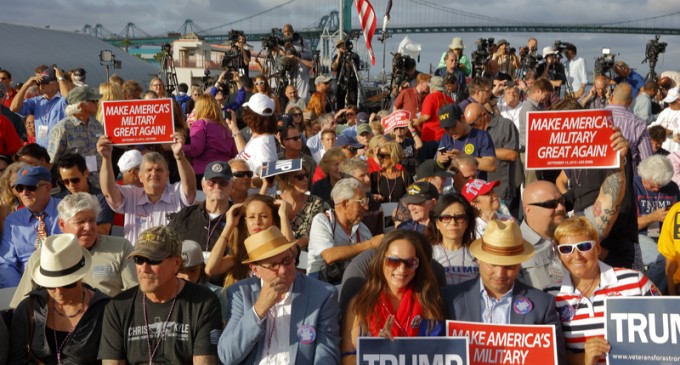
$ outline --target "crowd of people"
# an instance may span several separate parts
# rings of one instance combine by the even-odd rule
[[[676,295],[680,281],[679,219],[680,202],[680,73],[668,72],[648,82],[622,61],[612,66],[617,78],[596,75],[589,90],[584,61],[571,43],[561,52],[545,46],[540,64],[528,69],[503,39],[489,46],[491,54],[481,75],[474,75],[462,38],[454,37],[434,75],[422,73],[409,64],[406,82],[393,91],[391,109],[372,112],[353,105],[336,105],[330,96],[332,77],[318,74],[310,88],[310,46],[287,25],[293,51],[286,54],[300,71],[300,79],[285,88],[285,96],[274,94],[268,78],[222,74],[212,87],[180,85],[173,95],[160,78],[152,78],[146,91],[139,82],[114,75],[96,90],[86,84],[85,70],[41,66],[17,89],[9,70],[0,70],[0,232],[0,288],[16,288],[0,326],[0,364],[122,364],[131,363],[216,364],[356,364],[358,337],[444,336],[446,319],[501,324],[541,324],[554,326],[559,364],[601,364],[610,348],[604,337],[604,297],[612,296]],[[620,153],[619,169],[525,170],[528,111],[606,109],[613,115],[611,149]],[[172,98],[175,128],[171,144],[113,145],[102,124],[102,101]],[[293,160],[298,168],[268,175],[263,164]],[[383,123],[395,111],[407,111],[395,124]],[[537,55],[537,41],[529,39],[527,53]]]

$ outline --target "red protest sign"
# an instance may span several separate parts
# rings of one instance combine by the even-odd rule
[[[381,123],[384,129],[384,133],[390,133],[396,128],[408,127],[408,123],[411,118],[411,113],[406,110],[397,110],[389,115],[381,119]]]
[[[105,133],[112,141],[114,145],[144,144],[173,142],[174,126],[172,98],[159,99],[115,101],[106,101],[102,103]]]
[[[496,365],[509,364],[519,365],[528,364],[553,365],[557,364],[557,350],[555,346],[555,327],[551,325],[510,325],[490,324],[448,320],[447,325],[447,337],[467,337],[469,341],[469,352],[470,364],[477,365],[492,364]]]
[[[606,168],[619,168],[619,153],[611,148],[610,138],[613,133],[611,112],[606,110],[575,110],[573,111],[549,111],[529,112],[527,118],[527,132],[525,164],[526,169],[531,169]]]

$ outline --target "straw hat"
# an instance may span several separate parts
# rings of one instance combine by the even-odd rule
[[[521,230],[516,222],[512,221],[498,221],[494,220],[489,222],[482,238],[476,240],[471,244],[470,249],[471,254],[479,260],[492,265],[515,265],[523,262],[531,258],[534,254],[534,249],[532,245],[522,238]]]
[[[272,225],[271,227],[256,234],[252,235],[245,240],[245,247],[248,254],[248,259],[241,262],[244,264],[256,262],[264,260],[268,258],[273,257],[287,250],[296,245],[297,241],[291,242],[282,234],[278,227]]]
[[[91,257],[87,249],[81,247],[76,236],[72,234],[58,234],[47,237],[40,251],[40,257],[37,262],[32,273],[32,279],[39,285],[46,288],[56,288],[69,285],[82,279],[89,270],[91,266]]]

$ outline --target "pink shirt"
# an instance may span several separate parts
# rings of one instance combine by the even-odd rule
[[[190,129],[190,143],[183,146],[184,153],[192,159],[192,167],[197,175],[202,175],[206,167],[210,162],[217,161],[228,161],[236,156],[238,152],[233,137],[228,129],[215,122],[200,119],[192,123]]]

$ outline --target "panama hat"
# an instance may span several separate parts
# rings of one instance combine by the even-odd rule
[[[523,262],[531,258],[534,254],[534,248],[530,243],[523,239],[519,225],[513,221],[500,221],[494,220],[489,222],[482,238],[476,240],[471,244],[470,249],[471,254],[479,260],[492,265],[515,265]]]
[[[48,288],[57,288],[69,285],[82,279],[89,270],[91,266],[91,256],[87,249],[81,247],[76,236],[72,234],[58,234],[47,237],[40,251],[40,256],[32,272],[32,278],[34,282],[43,287]]]
[[[278,227],[272,226],[265,230],[248,237],[245,241],[245,247],[248,254],[248,259],[241,262],[244,264],[256,262],[264,260],[268,258],[273,257],[287,250],[296,245],[297,241],[291,242],[282,234]]]

